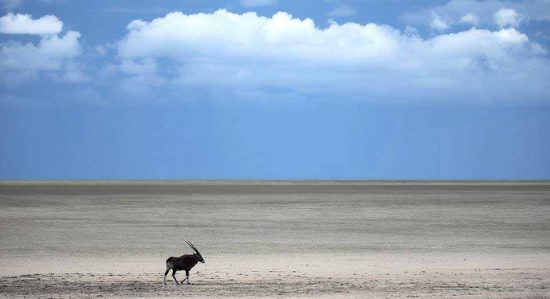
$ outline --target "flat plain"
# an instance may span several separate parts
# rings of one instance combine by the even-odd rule
[[[0,182],[0,297],[181,297],[367,297],[550,298],[550,182],[404,182],[348,181],[326,182],[290,181],[166,181],[106,182]],[[183,240],[191,240],[205,257],[206,263],[197,265],[191,272],[191,285],[175,285],[170,277],[166,286],[162,282],[166,258],[192,252]]]

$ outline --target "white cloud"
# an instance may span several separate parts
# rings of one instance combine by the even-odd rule
[[[284,59],[288,57],[302,57],[314,60],[323,60],[333,56],[333,51],[362,56],[371,56],[391,52],[395,46],[395,38],[400,32],[388,26],[379,26],[375,24],[362,25],[351,23],[340,25],[334,23],[328,28],[324,30],[317,29],[311,19],[298,20],[283,11],[270,18],[258,16],[254,13],[234,14],[221,9],[211,14],[185,15],[179,12],[169,14],[165,17],[146,22],[140,20],[131,22],[128,27],[129,33],[119,45],[119,55],[124,58],[159,57],[166,57],[178,60],[186,60],[193,56],[229,57],[233,59],[248,59],[260,56]]]
[[[89,76],[81,70],[85,67],[71,61],[65,63],[63,71],[58,73],[53,73],[53,79],[62,82],[75,83],[79,83],[86,82],[90,80]]]
[[[80,54],[80,46],[78,41],[80,34],[74,31],[70,31],[62,37],[56,35],[52,36],[44,36],[37,45],[30,43],[10,43],[3,45],[0,51],[0,58],[1,56],[0,67],[5,70],[59,70],[66,59],[74,58]]]
[[[451,21],[443,18],[437,14],[433,14],[433,16],[432,20],[430,24],[430,28],[433,30],[438,31],[444,31],[448,29],[450,25]]]
[[[494,14],[494,20],[497,25],[502,28],[507,26],[518,27],[518,26],[520,22],[520,17],[518,13],[513,9],[505,8],[501,8],[495,13]]]
[[[435,14],[446,17],[452,20],[460,20],[469,14],[475,14],[478,23],[474,26],[479,26],[483,25],[492,26],[495,20],[494,13],[503,8],[513,9],[522,17],[519,21],[525,20],[547,22],[550,18],[550,1],[546,0],[520,0],[516,1],[504,0],[487,0],[483,1],[473,0],[451,0],[443,5],[435,6],[423,10],[408,12],[401,16],[401,20],[408,24],[415,25],[424,25],[429,26],[432,21],[432,15]]]
[[[266,6],[275,5],[277,2],[277,0],[240,0],[241,5],[245,6],[246,7],[255,7]]]
[[[325,29],[317,28],[311,19],[297,19],[286,13],[280,12],[270,17],[261,17],[254,13],[236,14],[221,10],[209,14],[186,15],[177,11],[151,21],[136,20],[128,24],[128,33],[118,46],[118,54],[122,62],[119,69],[130,78],[157,78],[158,84],[170,88],[194,88],[244,90],[252,91],[265,89],[290,90],[297,94],[315,93],[367,98],[418,98],[459,97],[465,99],[511,99],[519,96],[522,100],[548,98],[544,89],[550,76],[550,65],[540,46],[530,41],[526,35],[511,27],[495,31],[474,28],[462,32],[438,35],[425,39],[409,31],[405,33],[386,25],[349,23],[343,24],[332,23]]]
[[[75,62],[75,58],[81,54],[80,33],[75,31],[69,31],[64,35],[60,35],[64,24],[55,16],[48,15],[34,20],[31,15],[10,13],[0,18],[0,33],[11,34],[19,34],[40,35],[40,39],[37,43],[8,40],[0,43],[0,82],[9,85],[16,85],[31,79],[37,79],[43,74],[48,74],[49,78],[59,81],[68,82],[82,82],[89,79],[82,71],[82,65]]]
[[[0,75],[2,80],[6,83],[19,83],[25,79],[37,78],[41,72],[45,72],[60,73],[54,75],[58,78],[66,78],[74,82],[82,79],[83,75],[71,61],[81,54],[81,47],[79,41],[80,33],[73,31],[69,31],[64,36],[52,35],[44,35],[36,45],[32,43],[10,42],[2,44],[0,48]]]
[[[0,33],[9,34],[29,34],[33,35],[54,34],[60,33],[63,27],[63,23],[56,16],[48,15],[41,17],[37,19],[33,19],[31,15],[27,14],[17,14],[9,13],[4,16],[0,17]]]
[[[328,13],[328,16],[333,17],[346,17],[356,15],[357,11],[353,8],[347,5],[340,5]]]
[[[480,22],[479,21],[479,17],[476,15],[472,13],[469,13],[463,16],[462,17],[459,22],[469,24],[476,26],[478,26]]]

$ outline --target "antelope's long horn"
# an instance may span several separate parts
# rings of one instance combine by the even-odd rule
[[[189,245],[200,255],[200,253],[196,247],[190,242],[189,241]]]
[[[186,243],[195,251],[199,254],[201,253],[196,249],[196,248],[191,242],[186,240]]]

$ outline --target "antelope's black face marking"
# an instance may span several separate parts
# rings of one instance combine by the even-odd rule
[[[185,242],[196,252],[193,255],[196,257],[198,262],[205,263],[205,262],[202,256],[195,246],[192,243],[188,241]]]
[[[201,255],[196,253],[192,254],[196,257],[199,262],[204,263],[205,263],[205,261]]]

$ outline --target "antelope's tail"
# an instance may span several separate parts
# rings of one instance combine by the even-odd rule
[[[173,264],[173,257],[171,257],[167,259],[166,262],[166,268],[167,270],[172,269],[174,265]]]

